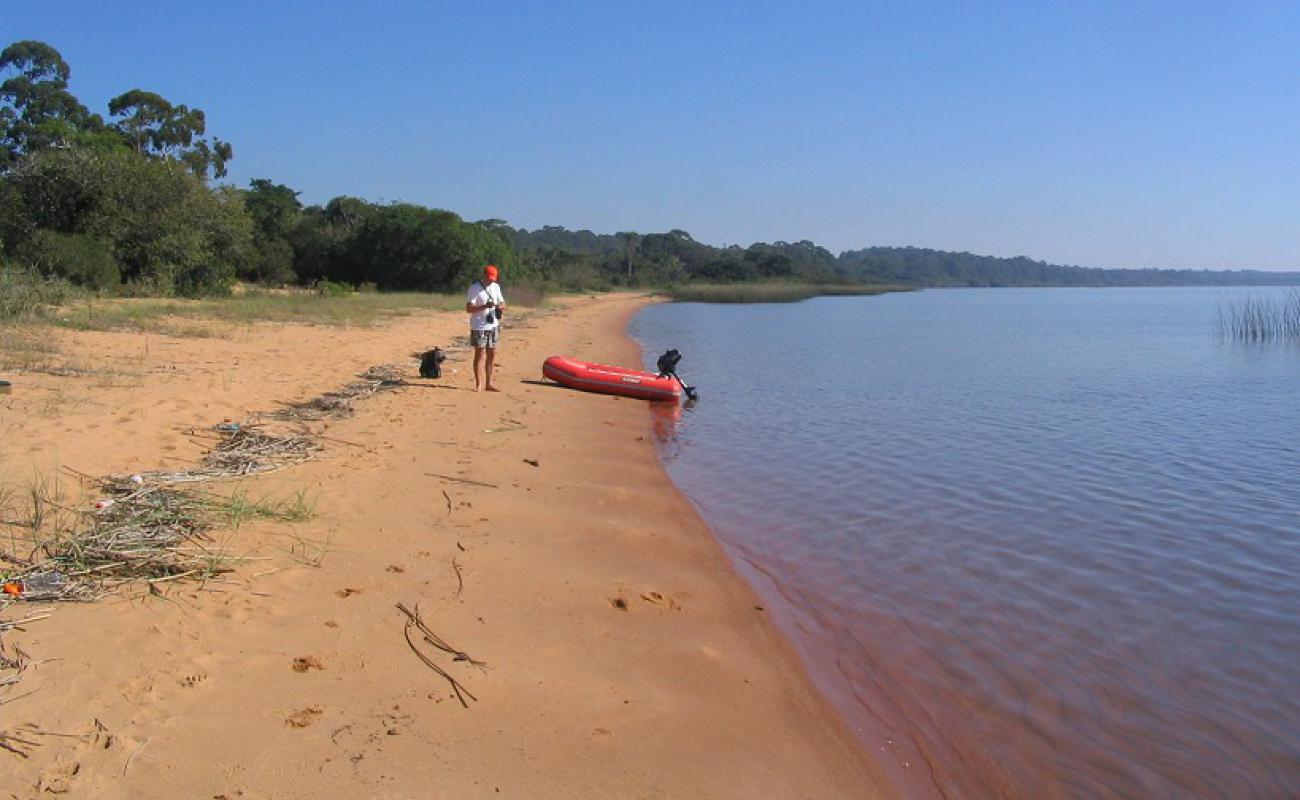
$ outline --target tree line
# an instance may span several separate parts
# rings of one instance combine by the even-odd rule
[[[1005,287],[1020,286],[1127,287],[1237,285],[1300,285],[1300,272],[1273,272],[1257,270],[1125,269],[1054,265],[1022,256],[1006,258],[910,247],[874,247],[841,253],[837,260],[841,273],[848,278],[865,281],[935,287]]]
[[[1150,285],[1300,281],[1300,274],[1155,270],[1108,270],[1052,265],[1022,257],[1008,259],[914,248],[871,248],[835,254],[809,241],[717,247],[698,242],[688,232],[599,234],[549,225],[529,232],[497,219],[467,221],[452,212],[408,203],[378,204],[347,196],[304,207],[296,190],[267,178],[254,179],[243,189],[219,183],[235,153],[232,144],[207,134],[206,113],[136,87],[109,100],[106,117],[87,108],[69,91],[70,68],[56,48],[38,41],[20,41],[0,51],[0,257],[0,268],[72,283],[108,293],[205,295],[224,293],[238,280],[274,285],[331,283],[384,290],[457,291],[487,263],[502,265],[508,278],[565,290],[702,282],[885,283],[919,286]]]

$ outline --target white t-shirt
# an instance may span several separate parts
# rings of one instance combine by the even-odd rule
[[[481,305],[488,302],[504,303],[504,298],[499,283],[495,282],[485,288],[481,281],[477,281],[469,287],[467,294],[467,302],[472,305]],[[470,325],[472,330],[491,330],[498,327],[499,323],[495,318],[494,309],[484,309],[470,314]]]

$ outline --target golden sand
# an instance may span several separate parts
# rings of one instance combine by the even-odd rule
[[[369,329],[266,324],[230,328],[220,339],[137,334],[58,332],[58,350],[95,368],[90,375],[3,374],[15,389],[0,399],[0,474],[17,489],[36,476],[59,481],[65,494],[82,490],[64,466],[93,475],[187,468],[207,445],[183,432],[320,395],[376,364],[397,363],[411,384],[358,401],[351,418],[308,423],[326,447],[318,459],[264,476],[202,485],[204,491],[276,499],[307,498],[315,513],[304,523],[249,519],[215,534],[219,543],[244,559],[231,574],[203,585],[181,581],[120,591],[91,605],[53,605],[53,616],[3,638],[32,658],[21,682],[0,694],[0,731],[28,730],[29,758],[0,752],[0,788],[20,798],[54,791],[76,797],[839,798],[881,796],[883,781],[848,730],[811,687],[792,651],[658,462],[646,402],[569,391],[540,381],[542,359],[556,352],[608,363],[639,364],[638,348],[622,331],[646,298],[616,295],[567,300],[559,311],[512,315],[498,358],[500,394],[475,393],[466,352],[454,349],[440,381],[418,379],[413,353],[463,337],[464,315],[432,311]],[[398,604],[416,608],[435,636],[487,666],[481,669],[415,639],[429,658],[475,696],[463,708],[448,682],[411,652]],[[3,619],[31,609],[13,605]]]

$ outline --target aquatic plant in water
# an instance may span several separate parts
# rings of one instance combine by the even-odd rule
[[[1300,289],[1291,289],[1286,298],[1279,302],[1273,299],[1248,296],[1241,300],[1222,300],[1219,307],[1218,329],[1220,336],[1236,340],[1261,341],[1280,339],[1300,339]]]

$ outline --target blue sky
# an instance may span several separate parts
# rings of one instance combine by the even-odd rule
[[[601,232],[686,230],[710,245],[810,239],[835,252],[873,245],[911,245],[1097,266],[1300,268],[1300,4],[1291,2],[854,2],[385,2],[5,2],[0,17],[0,46],[29,37],[55,46],[72,68],[71,90],[93,110],[105,113],[109,98],[136,87],[206,111],[210,133],[234,143],[229,181],[241,186],[260,176],[294,187],[308,204],[345,194],[376,201],[409,201],[529,228],[555,224]]]

